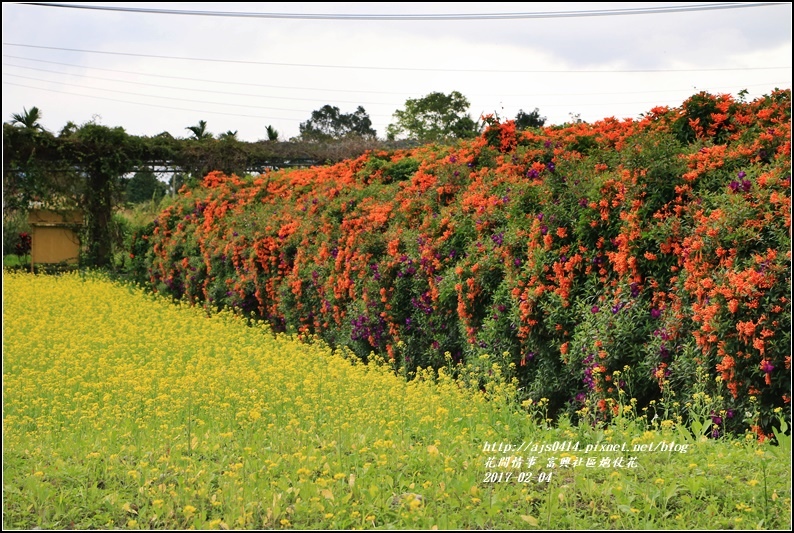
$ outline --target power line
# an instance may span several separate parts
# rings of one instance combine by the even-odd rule
[[[81,77],[83,78],[92,79],[150,87],[215,94],[286,100],[296,100],[301,101],[316,102],[321,100],[321,98],[309,98],[274,96],[257,94],[222,91],[189,87],[179,87],[171,85],[167,85],[126,80],[80,74],[67,73],[32,67],[3,63],[3,65],[18,68],[48,73]],[[392,103],[384,102],[350,101],[346,100],[334,100],[335,103],[361,104],[374,105],[393,105]],[[35,78],[28,78],[40,81],[48,81]]]
[[[54,3],[29,2],[22,4],[40,7],[51,7],[151,14],[246,18],[318,20],[413,21],[450,21],[572,18],[679,13],[787,5],[790,2],[766,2],[744,3],[739,2],[658,7],[649,7],[618,9],[537,12],[495,13],[377,14],[288,13],[205,11],[83,5]]]
[[[229,82],[203,78],[185,77],[161,74],[153,74],[123,70],[89,66],[71,63],[44,60],[3,54],[2,57],[17,59],[28,61],[95,70],[135,75],[196,82],[220,84],[228,84],[232,83],[236,86],[244,86],[296,90],[332,92],[377,94],[392,95],[404,95],[408,94],[404,92],[384,91],[378,91],[355,89],[336,89],[324,87],[320,88],[289,86],[255,83],[239,81]]]
[[[304,113],[306,111],[302,109],[292,109],[253,105],[224,102],[217,102],[191,99],[183,97],[173,97],[158,95],[153,95],[114,89],[108,89],[97,87],[90,87],[83,85],[61,82],[55,82],[33,77],[10,74],[4,74],[7,76],[48,83],[56,83],[66,86],[92,90],[97,90],[126,95],[171,100],[186,102],[247,108],[256,109],[280,111]],[[370,115],[370,116],[382,118],[392,115]],[[385,105],[393,105],[391,104],[382,104]]]
[[[291,112],[306,112],[306,110],[267,107],[251,105],[207,101],[151,95],[131,92],[97,88],[74,84],[60,83],[63,85],[86,89],[93,89],[122,94],[147,97],[223,106],[242,107],[254,109],[261,109]],[[15,83],[3,80],[4,84],[70,95],[81,96],[87,98],[94,98],[137,105],[171,109],[178,109],[192,111],[202,111],[193,109],[177,108],[169,106],[97,96],[55,90]],[[650,106],[661,105],[658,101],[647,102],[631,101],[633,102],[620,101],[616,102],[576,103],[553,104],[541,103],[532,104],[545,109],[552,108],[590,107],[607,106],[646,105]],[[215,114],[263,118],[273,120],[273,118],[255,115],[218,112],[212,112]],[[48,83],[57,83],[36,78],[6,74],[10,76]],[[388,115],[374,114],[369,117],[384,118]],[[290,119],[281,116],[279,120],[297,121],[300,119]]]
[[[360,93],[408,96],[407,92],[381,91],[354,89],[340,89],[288,86],[254,83],[238,81],[230,82],[213,79],[175,76],[106,68],[54,61],[43,60],[18,56],[3,54],[2,57],[63,66],[141,76],[205,83],[210,83],[226,85],[259,87],[292,90],[335,92],[350,94]],[[51,70],[7,63],[2,63],[7,66],[50,73],[84,77],[115,82],[192,91],[245,96],[265,97],[277,99],[287,99],[313,101],[318,99],[268,96],[199,89],[191,87],[178,87],[154,84],[55,71]],[[603,92],[584,92],[572,93],[568,92],[540,93],[502,93],[498,96],[533,98],[541,96],[573,96],[654,94],[676,92],[691,93],[692,87],[677,89],[641,91]],[[727,87],[715,87],[710,90],[729,90],[790,84],[790,80],[786,82],[770,82]],[[380,105],[392,105],[378,102],[350,102],[338,101],[342,103],[350,103]],[[485,96],[476,93],[467,96]],[[492,97],[492,92],[487,95]]]
[[[365,70],[444,72],[479,73],[505,73],[538,74],[565,73],[569,74],[586,73],[608,74],[615,73],[658,73],[683,72],[746,71],[790,69],[792,66],[761,67],[708,68],[704,69],[642,69],[620,70],[513,70],[491,69],[465,69],[398,67],[371,66],[334,65],[287,63],[237,60],[233,59],[216,59],[129,53],[33,45],[17,43],[8,43],[4,42],[3,45],[31,48],[75,52],[121,56],[140,57],[189,61],[262,65],[310,68],[350,69]]]
[[[203,109],[194,109],[147,103],[136,102],[113,98],[98,96],[84,95],[84,94],[62,91],[20,84],[3,80],[3,85],[8,85],[25,88],[50,92],[93,99],[103,100],[128,104],[172,110],[187,111],[205,114],[209,114],[250,118],[259,118],[269,120],[282,120],[294,122],[303,122],[299,119],[288,118],[282,117],[270,117],[258,115],[220,112]]]

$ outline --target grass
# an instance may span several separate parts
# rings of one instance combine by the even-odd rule
[[[227,313],[209,316],[201,309],[174,304],[93,274],[49,276],[4,272],[3,343],[3,528],[47,528],[233,529],[238,528],[377,529],[532,529],[788,529],[791,525],[790,437],[779,435],[779,445],[757,442],[753,437],[697,439],[671,422],[651,431],[642,417],[620,417],[608,428],[576,427],[564,420],[551,428],[534,405],[527,410],[511,400],[511,384],[495,378],[484,393],[465,385],[477,377],[475,368],[463,369],[461,380],[425,372],[409,383],[395,374],[387,363],[363,365],[318,343],[303,344]]]

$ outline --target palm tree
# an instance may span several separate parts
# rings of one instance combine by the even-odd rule
[[[15,113],[11,115],[11,125],[21,125],[24,129],[43,130],[43,127],[38,123],[41,118],[41,111],[34,105],[29,111],[23,107],[23,114]]]
[[[219,135],[218,138],[220,140],[237,140],[237,130],[232,131],[228,129],[228,131]]]
[[[279,136],[279,134],[277,130],[270,125],[268,125],[266,129],[267,134],[268,138],[268,141],[277,141]]]
[[[207,124],[205,120],[200,120],[198,124],[199,125],[186,127],[185,129],[190,130],[194,135],[197,140],[212,138],[212,134],[206,130]]]

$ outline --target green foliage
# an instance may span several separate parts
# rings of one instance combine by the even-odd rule
[[[13,254],[17,254],[18,247],[20,243],[20,234],[30,234],[31,229],[27,221],[27,216],[25,211],[17,210],[4,210],[3,215],[3,255]]]
[[[41,114],[40,110],[35,105],[29,110],[23,108],[23,113],[15,113],[11,115],[11,125],[18,126],[31,130],[43,130],[43,128],[40,124]]]
[[[404,109],[395,111],[394,116],[395,122],[387,127],[387,138],[394,139],[402,135],[421,143],[438,142],[451,138],[460,139],[471,138],[477,135],[477,124],[467,113],[470,103],[459,91],[453,91],[448,95],[438,92],[431,93],[421,98],[415,99],[410,98],[406,100]]]
[[[207,122],[204,120],[200,120],[197,125],[193,126],[186,127],[185,129],[189,130],[193,135],[195,139],[200,141],[214,138],[213,137],[212,133],[207,131]]]
[[[343,114],[337,106],[325,105],[318,110],[313,111],[310,119],[299,126],[301,139],[312,142],[337,140],[348,137],[376,138],[376,132],[372,127],[371,119],[362,106],[358,106],[355,112]]]
[[[385,184],[404,181],[409,179],[415,174],[419,167],[420,162],[413,158],[407,157],[394,162],[387,155],[383,158],[376,156],[372,156],[367,161],[363,167],[357,174],[362,179],[369,181],[379,181]]]
[[[516,129],[523,130],[530,128],[538,128],[543,127],[546,121],[546,117],[541,117],[538,107],[529,113],[524,112],[523,109],[518,112],[515,118]]]
[[[126,181],[124,201],[135,204],[150,201],[157,201],[165,196],[167,192],[167,188],[166,184],[159,180],[153,171],[147,169],[137,172],[130,178]]]

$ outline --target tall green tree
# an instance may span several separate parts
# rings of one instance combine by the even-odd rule
[[[326,105],[318,110],[313,111],[310,119],[299,126],[301,139],[307,141],[325,141],[338,140],[351,137],[358,137],[374,139],[377,133],[372,127],[372,123],[370,117],[362,106],[358,106],[355,112],[343,114],[337,106]]]
[[[125,184],[125,201],[131,203],[136,204],[154,200],[158,200],[165,196],[167,192],[167,185],[158,179],[154,172],[150,169],[144,169],[135,173]]]
[[[29,110],[23,107],[23,113],[13,113],[11,116],[11,125],[20,126],[26,129],[35,130],[43,130],[43,128],[39,122],[41,119],[41,113],[38,107],[34,106]]]
[[[537,106],[532,112],[528,113],[524,112],[522,108],[517,114],[515,120],[516,128],[520,130],[531,128],[536,128],[543,127],[546,121],[546,117],[541,117]]]
[[[267,140],[270,141],[278,141],[279,136],[279,132],[274,128],[273,129],[272,125],[268,125],[266,129],[267,136]]]
[[[190,126],[185,128],[193,133],[195,139],[200,140],[209,139],[213,138],[213,135],[207,131],[207,124],[205,120],[200,120],[196,126]]]
[[[475,137],[478,132],[478,125],[467,112],[470,105],[466,97],[457,91],[452,91],[449,95],[439,92],[433,92],[421,98],[406,100],[404,109],[395,111],[394,115],[395,123],[389,125],[387,129],[387,140],[393,140],[400,136],[405,135],[409,139],[424,143],[437,142],[453,138],[461,139]]]

